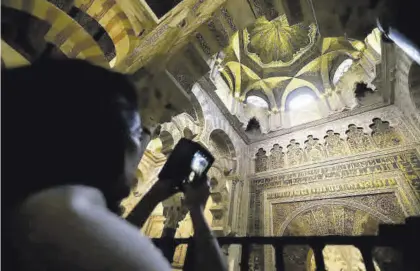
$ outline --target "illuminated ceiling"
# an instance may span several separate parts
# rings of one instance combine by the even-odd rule
[[[172,116],[184,112],[189,106],[190,94],[182,91],[167,71],[167,61],[181,49],[185,48],[199,26],[215,13],[219,11],[226,0],[203,1],[192,0],[174,1],[102,0],[78,0],[74,1],[58,0],[27,0],[23,1],[3,0],[2,4],[2,67],[8,68],[30,64],[41,58],[53,58],[58,59],[75,58],[85,60],[102,67],[129,74],[139,92],[154,97],[153,101],[148,100],[148,104],[142,106],[142,114],[150,123],[144,124],[150,126],[170,120]],[[153,95],[154,91],[160,94]]]
[[[239,31],[232,36],[230,43],[223,51],[224,57],[221,62],[220,72],[228,86],[231,95],[243,102],[250,95],[255,95],[264,98],[272,111],[284,110],[287,95],[294,90],[301,87],[307,87],[313,90],[320,99],[335,89],[340,78],[336,78],[334,83],[332,74],[343,61],[358,63],[367,47],[364,42],[347,39],[343,37],[323,38],[317,32],[317,26],[313,23],[309,24],[301,23],[290,26],[285,16],[282,15],[270,21],[263,17],[257,19],[255,23],[242,31]],[[375,44],[375,38],[380,34],[376,30],[371,38]],[[342,75],[350,69],[351,65],[347,65]]]
[[[84,59],[96,64],[132,75],[140,92],[147,88],[159,89],[167,95],[155,103],[172,105],[156,111],[156,104],[150,105],[150,110],[142,113],[146,115],[162,110],[168,116],[184,108],[184,100],[175,102],[174,98],[191,93],[192,86],[211,70],[215,71],[219,68],[229,88],[225,91],[238,102],[246,102],[248,96],[260,97],[268,104],[256,102],[265,114],[283,112],[288,95],[296,89],[303,87],[311,89],[327,108],[338,111],[341,105],[337,105],[331,95],[339,92],[343,101],[353,98],[345,91],[352,89],[355,78],[365,82],[364,72],[374,74],[374,69],[365,64],[380,57],[380,39],[377,31],[364,42],[329,35],[326,26],[336,20],[320,18],[322,25],[313,16],[313,7],[318,13],[325,6],[342,5],[341,1],[325,0],[323,4],[313,4],[303,1],[221,0],[210,1],[204,0],[165,1],[157,5],[151,5],[156,1],[114,0],[79,0],[75,1],[53,0],[30,0],[20,1],[4,0],[2,4],[2,26],[6,31],[2,35],[2,54],[2,65],[9,67],[31,63],[44,54],[51,57]],[[341,69],[343,76],[333,81],[333,73],[344,60],[352,60],[353,65]],[[373,50],[370,60],[364,59],[368,42]],[[239,118],[242,124],[248,116],[228,109],[234,115],[242,114]],[[221,58],[219,67],[214,67],[212,63],[216,55]],[[353,17],[359,14],[358,4],[351,7]],[[354,78],[345,78],[348,73],[356,74]],[[185,91],[176,95],[180,85]],[[153,88],[150,79],[148,75],[154,75]],[[178,108],[172,111],[166,108]],[[342,26],[343,22],[334,25]]]
[[[244,49],[247,55],[259,64],[263,66],[271,63],[275,65],[290,65],[292,62],[297,60],[299,56],[313,44],[316,34],[316,29],[314,23],[308,26],[302,23],[290,26],[285,15],[283,15],[270,21],[263,17],[258,18],[253,25],[243,31],[244,37]]]

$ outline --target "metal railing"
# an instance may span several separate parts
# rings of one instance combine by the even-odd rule
[[[413,217],[407,219],[405,224],[399,225],[380,225],[378,236],[315,236],[295,237],[291,236],[277,237],[221,237],[217,238],[220,246],[229,245],[241,245],[241,250],[240,271],[246,271],[250,270],[249,260],[250,258],[250,251],[253,245],[270,245],[274,248],[275,254],[275,265],[276,270],[285,270],[285,264],[283,255],[284,247],[292,245],[306,245],[311,247],[313,251],[317,271],[322,271],[326,270],[323,255],[323,250],[326,245],[350,245],[354,246],[360,250],[367,271],[375,271],[375,269],[372,252],[375,247],[389,247],[401,252],[403,256],[402,261],[404,271],[420,271],[420,254],[419,250],[420,242],[420,217]],[[194,254],[196,250],[192,238],[181,238],[177,239],[169,238],[152,239],[157,246],[161,249],[165,257],[172,262],[174,253],[177,246],[183,244],[188,244],[187,253],[183,270],[194,270],[192,263],[194,258]]]

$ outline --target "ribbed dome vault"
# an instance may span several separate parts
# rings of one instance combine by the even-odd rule
[[[264,64],[280,61],[285,63],[293,60],[295,54],[310,44],[310,40],[309,35],[310,27],[303,24],[302,23],[291,26],[289,25],[285,16],[284,15],[270,21],[263,17],[258,18],[252,27],[248,28],[249,38],[248,50],[252,53],[256,53]]]

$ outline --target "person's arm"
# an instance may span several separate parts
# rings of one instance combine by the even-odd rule
[[[139,203],[137,204],[126,218],[126,220],[132,224],[137,227],[142,228],[146,221],[158,204],[171,196],[177,192],[178,192],[177,188],[173,186],[173,182],[169,181],[162,180],[158,180],[152,187],[143,197]]]
[[[228,269],[227,261],[221,250],[216,238],[214,236],[204,216],[204,210],[209,194],[209,186],[207,182],[203,182],[199,187],[193,187],[186,185],[185,190],[186,203],[189,209],[194,229],[194,234],[193,238],[194,244],[194,266],[195,266],[194,270],[208,271],[218,270],[223,271]]]
[[[154,270],[158,271],[171,269],[170,265],[157,248],[134,227],[119,217],[107,210],[104,198],[100,191],[93,188],[80,186],[67,186],[46,190],[29,197],[22,205],[17,213],[16,245],[22,254],[37,262],[57,270],[108,270],[112,271],[129,270]]]

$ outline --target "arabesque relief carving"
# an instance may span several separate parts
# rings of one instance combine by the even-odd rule
[[[379,118],[375,118],[372,125],[369,126],[372,130],[372,137],[377,146],[381,148],[392,146],[395,146],[401,144],[402,140],[402,138],[399,134],[394,128],[390,126],[389,122],[383,121]]]
[[[266,155],[266,151],[265,151],[261,148],[260,150],[259,148],[257,155],[256,153],[255,166],[255,172],[263,172],[267,170],[267,164],[268,158]]]
[[[389,163],[393,160],[400,164],[405,164],[402,160],[419,164],[418,156],[414,150],[412,158],[408,153],[400,153],[392,156],[368,159],[362,162],[343,163],[338,166],[326,166],[313,170],[297,171],[290,174],[284,174],[286,179],[298,175],[313,174],[320,177],[300,182],[288,182],[278,183],[273,179],[259,187],[252,184],[251,191],[252,202],[259,202],[252,210],[252,220],[250,219],[250,229],[255,234],[282,236],[287,235],[309,236],[330,235],[357,235],[366,234],[373,235],[377,233],[378,223],[402,223],[407,215],[414,215],[420,213],[418,206],[419,202],[411,188],[407,183],[402,173],[406,171],[406,168],[382,169],[377,168],[377,174],[373,175],[360,169],[353,172],[356,176],[349,178],[337,178],[337,174],[329,174],[330,170],[340,171],[347,167],[352,167],[358,164],[365,165],[377,163]],[[255,255],[264,261],[263,270],[272,270],[274,265],[270,248],[265,248]],[[321,172],[327,172],[323,177]],[[357,175],[363,171],[364,175]],[[405,200],[400,199],[407,196]]]
[[[293,139],[292,139],[287,147],[287,154],[288,164],[291,166],[299,165],[299,164],[303,163],[304,159],[304,154],[302,148],[300,148],[300,144],[298,143]]]
[[[284,156],[283,149],[279,144],[275,144],[271,150],[270,153],[270,169],[284,168]]]
[[[272,203],[273,234],[277,236],[314,236],[337,235],[348,235],[352,236],[363,235],[375,235],[378,230],[378,225],[382,223],[402,223],[405,218],[404,212],[395,193],[387,192],[384,189],[384,193],[364,195],[356,195],[352,197],[338,198],[322,198],[315,200],[302,200],[290,202],[278,203]],[[309,247],[300,252],[295,249],[284,251],[287,270],[300,270],[298,266],[308,266],[311,253]],[[264,249],[264,260],[265,270],[271,270],[274,260],[271,256],[269,249]],[[294,217],[290,221],[286,217]],[[264,218],[265,223],[270,219]],[[262,254],[258,255],[261,259]],[[383,209],[384,205],[388,206]],[[292,215],[298,213],[296,216]]]
[[[358,153],[366,151],[373,149],[373,145],[370,137],[368,134],[364,133],[363,128],[357,126],[353,124],[350,124],[348,128],[349,128],[346,132],[348,145],[352,153]]]
[[[311,134],[306,142],[305,140],[305,150],[306,156],[308,161],[310,161],[314,162],[322,160],[325,157],[324,150],[323,146],[319,143],[319,139],[315,138],[314,139],[312,135]]]
[[[282,234],[287,236],[306,235],[324,236],[332,234],[339,235],[350,235],[375,234],[379,223],[378,219],[367,212],[356,209],[350,205],[341,205],[331,204],[335,201],[330,201],[326,200],[324,205],[317,205],[303,212],[293,219]],[[285,204],[274,204],[273,207],[276,212],[273,219],[280,225],[274,229],[276,233],[285,220],[280,217],[281,213],[277,212],[278,208],[282,208]],[[303,205],[307,206],[310,202],[304,202]],[[377,195],[367,196],[375,198]],[[391,200],[397,200],[394,196]]]
[[[347,150],[346,145],[343,139],[341,138],[339,133],[334,133],[334,131],[332,130],[328,130],[327,132],[327,136],[324,137],[325,143],[326,152],[329,158],[330,157],[339,156],[347,154]]]
[[[257,169],[255,173],[282,168],[286,168],[306,163],[318,162],[331,157],[343,157],[350,154],[357,154],[378,149],[382,149],[403,144],[403,138],[399,131],[395,128],[390,126],[389,122],[383,121],[379,118],[374,118],[371,125],[369,126],[372,131],[371,134],[364,132],[363,128],[350,124],[346,133],[347,139],[341,138],[339,133],[335,133],[332,129],[327,131],[323,142],[317,138],[315,138],[311,135],[308,135],[307,139],[304,143],[304,151],[300,146],[300,144],[293,139],[287,147],[286,160],[280,150],[284,149],[278,144],[274,144],[269,156],[266,155],[266,151],[261,147],[256,156],[255,164]]]
[[[395,151],[375,157],[332,165],[328,164],[315,168],[284,173],[280,173],[270,177],[262,178],[251,181],[250,192],[250,211],[248,216],[249,222],[249,234],[253,234],[257,235],[262,234],[262,213],[264,213],[264,207],[262,203],[262,194],[264,190],[286,188],[293,186],[300,185],[301,189],[295,188],[282,192],[275,192],[270,198],[275,197],[279,199],[283,198],[290,202],[299,197],[327,197],[332,193],[359,193],[358,191],[385,189],[390,189],[395,186],[395,182],[392,178],[378,179],[375,175],[387,173],[401,176],[412,192],[414,196],[413,201],[417,196],[417,202],[420,197],[420,156],[416,149],[408,149],[404,151]],[[395,208],[391,206],[387,200],[377,198],[378,201],[370,203],[375,205],[377,210],[388,210],[393,213]],[[344,178],[363,178],[357,182],[326,185],[319,184],[328,181],[342,180]],[[411,206],[416,206],[414,201],[406,203]],[[368,181],[363,179],[364,176],[373,178]],[[362,204],[369,204],[365,202]]]
[[[393,153],[379,157],[358,161],[332,165],[310,169],[298,172],[291,172],[266,178],[258,179],[252,182],[253,186],[258,187],[258,189],[264,189],[301,184],[306,184],[327,180],[376,174],[381,172],[400,171],[416,190],[420,193],[420,159],[416,150],[408,150],[400,152]]]
[[[347,183],[343,184],[329,185],[318,187],[307,188],[292,190],[281,192],[269,194],[266,199],[275,199],[285,197],[291,197],[311,195],[322,195],[322,194],[326,195],[330,194],[334,192],[347,192],[347,191],[351,192],[374,188],[392,187],[397,185],[396,181],[392,179],[379,179],[379,180],[359,182],[360,183]]]

